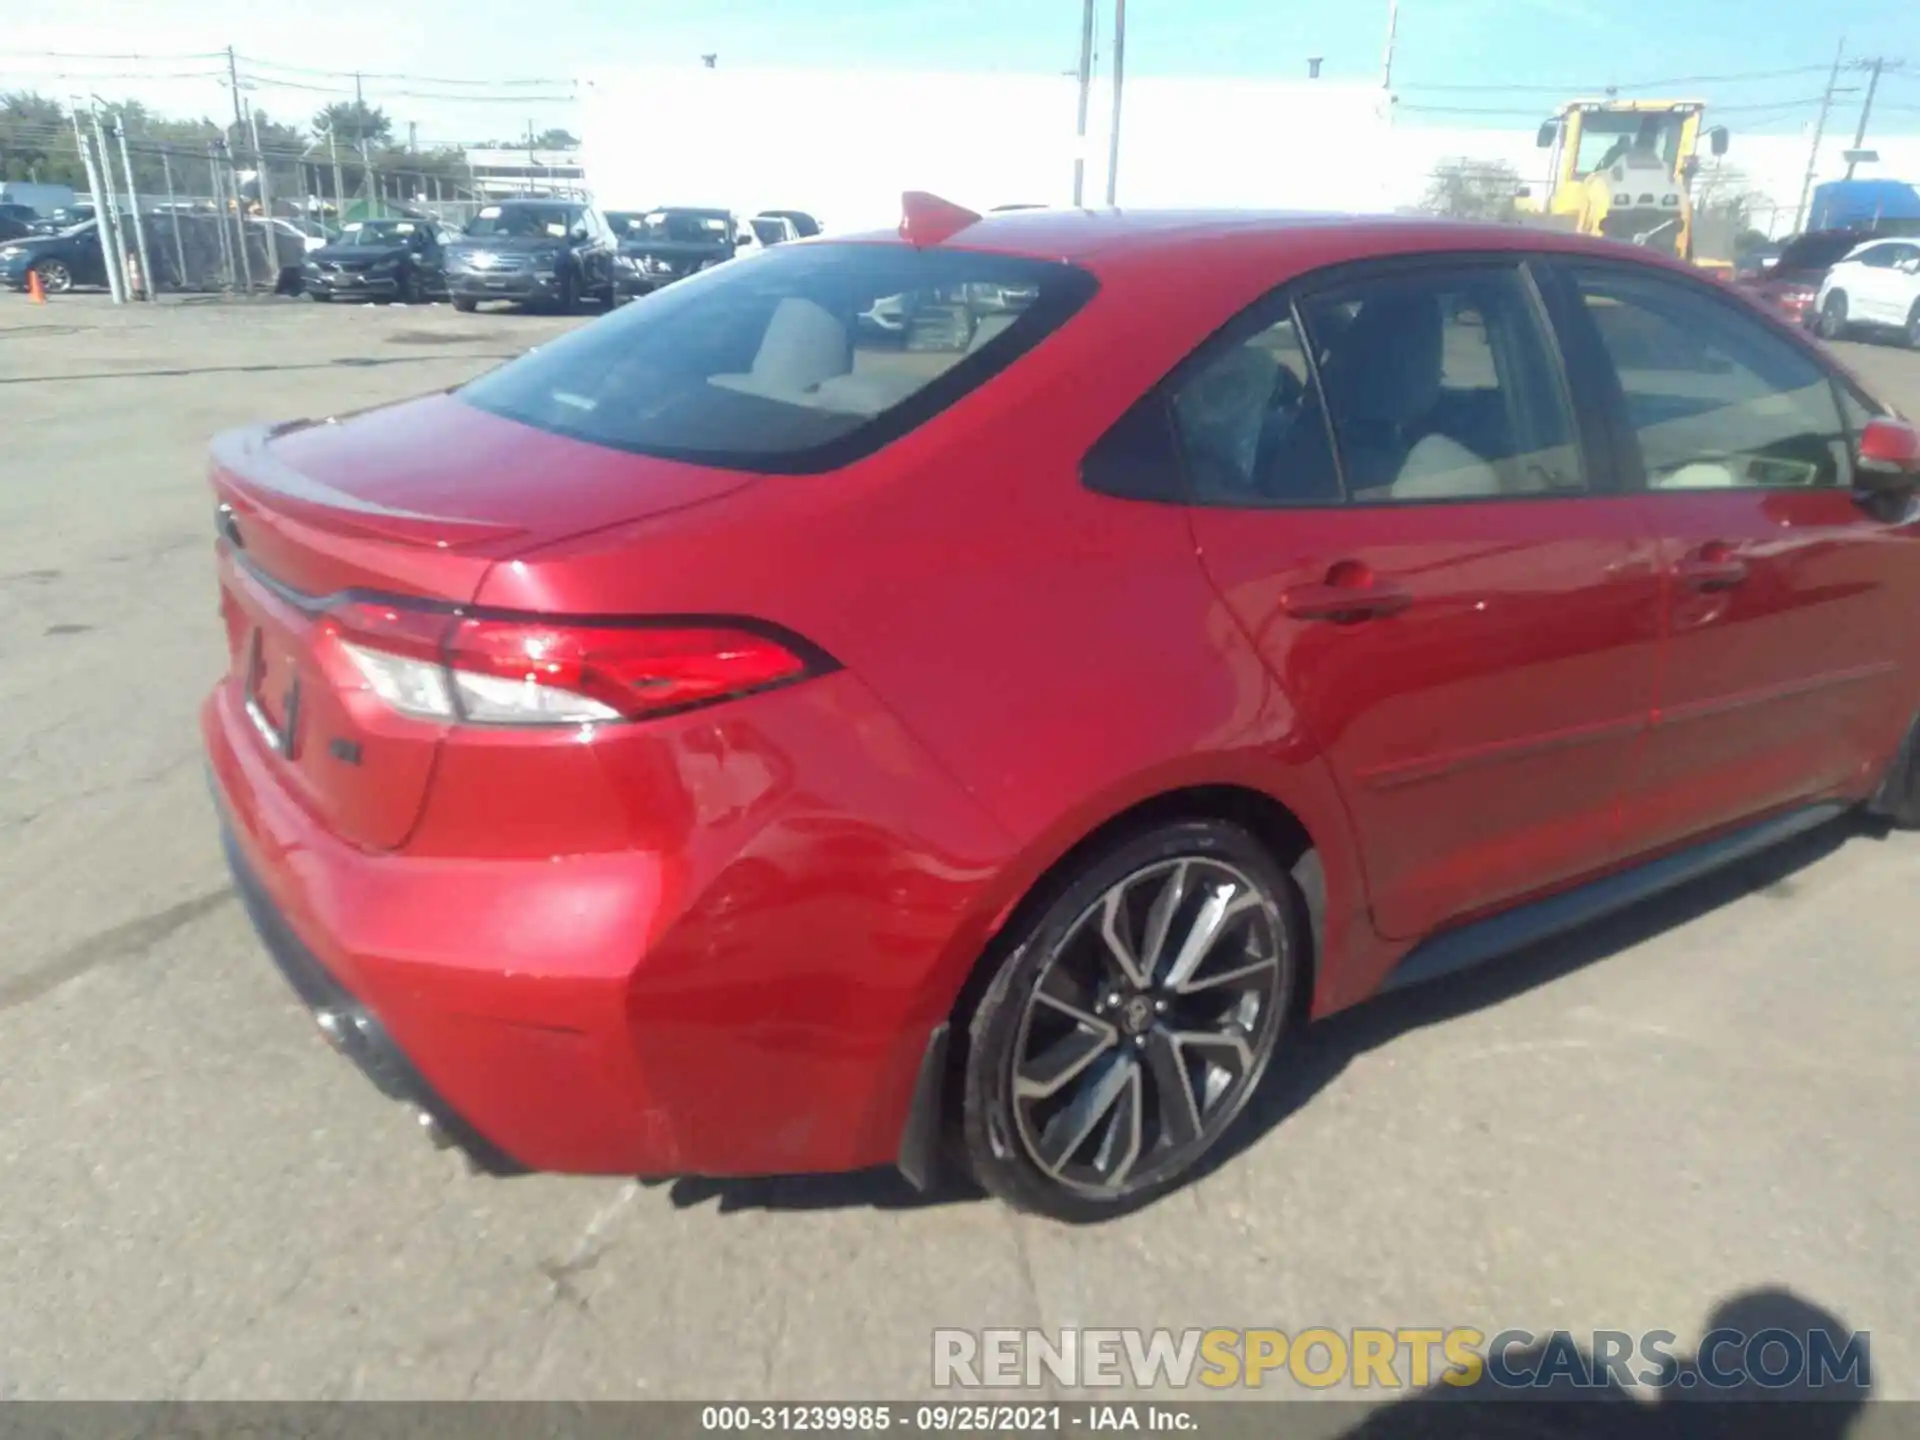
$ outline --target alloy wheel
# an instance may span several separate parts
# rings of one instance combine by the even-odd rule
[[[72,287],[71,272],[65,263],[57,260],[43,260],[36,263],[33,268],[38,271],[44,290],[51,294],[67,293]]]
[[[1842,338],[1846,329],[1847,305],[1844,296],[1836,294],[1829,296],[1821,312],[1821,331],[1825,338],[1832,340]]]
[[[1111,1200],[1145,1188],[1192,1165],[1245,1106],[1272,1054],[1284,1009],[1283,925],[1274,900],[1240,869],[1213,857],[1183,857],[1144,866],[1113,885],[1071,925],[1044,962],[1029,993],[1013,1050],[1012,1111],[1019,1142],[1033,1164],[1052,1181],[1078,1194]]]

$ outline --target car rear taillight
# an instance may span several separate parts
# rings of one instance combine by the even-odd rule
[[[791,645],[742,621],[587,623],[519,615],[478,616],[375,601],[352,601],[329,610],[323,628],[371,691],[395,711],[425,719],[499,725],[559,725],[643,719],[757,692],[821,673],[832,664],[797,641]]]

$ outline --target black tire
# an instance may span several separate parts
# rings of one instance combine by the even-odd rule
[[[561,275],[558,295],[552,306],[556,314],[570,316],[577,312],[580,298],[577,273],[570,268]]]
[[[331,294],[317,291],[308,291],[309,299],[316,303],[331,303],[334,297]]]
[[[1910,349],[1920,351],[1920,302],[1916,302],[1909,314],[1904,334],[1905,344]]]
[[[71,270],[65,262],[57,259],[46,259],[32,263],[31,270],[40,276],[43,291],[49,295],[70,293],[74,284]]]
[[[1920,719],[1916,719],[1886,778],[1884,787],[1871,808],[1895,826],[1904,829],[1920,829]]]
[[[400,303],[410,305],[418,303],[420,296],[417,275],[409,268],[403,270],[398,281],[395,299]]]
[[[1078,863],[1007,939],[1004,955],[968,1021],[958,1109],[961,1154],[983,1189],[1016,1208],[1075,1223],[1107,1219],[1139,1209],[1194,1176],[1250,1102],[1286,1028],[1298,969],[1308,952],[1307,909],[1299,888],[1252,833],[1227,821],[1193,820],[1160,824],[1102,847]],[[1225,908],[1206,943],[1193,950],[1208,905]]]
[[[471,297],[461,296],[455,296],[450,299],[453,309],[461,313],[473,313],[477,307],[477,300]]]
[[[1845,292],[1836,290],[1830,293],[1823,303],[1819,316],[1818,332],[1822,338],[1832,341],[1845,339],[1850,328],[1848,320],[1849,308]]]

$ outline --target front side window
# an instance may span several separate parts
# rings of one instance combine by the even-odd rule
[[[769,473],[812,473],[846,464],[915,427],[985,381],[1067,320],[1094,291],[1092,276],[1064,263],[964,251],[923,251],[892,245],[778,246],[751,265],[717,266],[535,350],[455,392],[478,408],[582,441],[664,458]]]
[[[1584,487],[1573,421],[1559,366],[1523,273],[1511,266],[1474,266],[1371,279],[1310,296],[1301,304],[1350,501],[1403,502],[1578,494]]]
[[[1861,248],[1850,257],[1854,261],[1869,268],[1883,269],[1892,267],[1895,263],[1897,247],[1891,244],[1882,243]]]
[[[1802,488],[1851,484],[1846,427],[1828,375],[1812,357],[1732,306],[1665,276],[1584,267],[1573,272],[1577,287],[1620,382],[1629,421],[1637,437],[1649,490],[1743,487]]]

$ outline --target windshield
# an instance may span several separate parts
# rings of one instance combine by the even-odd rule
[[[1808,233],[1790,242],[1781,250],[1775,269],[1785,271],[1826,269],[1839,261],[1861,242],[1861,237],[1852,231]]]
[[[483,207],[463,232],[469,238],[503,237],[514,238],[563,239],[582,213],[580,207],[560,205],[519,205]]]
[[[634,233],[647,239],[689,244],[720,244],[726,242],[732,233],[730,217],[723,212],[686,210],[660,210],[646,214]]]
[[[642,212],[617,211],[607,211],[606,217],[611,228],[616,236],[623,237],[644,219]]]
[[[761,244],[769,246],[778,244],[785,240],[786,234],[785,226],[781,221],[755,217],[750,223],[755,235]]]
[[[1674,172],[1680,160],[1680,145],[1685,116],[1673,113],[1588,112],[1580,115],[1580,136],[1575,162],[1575,173],[1582,176],[1614,164],[1632,152],[1657,157],[1670,174]]]
[[[777,247],[750,265],[717,266],[523,356],[455,392],[478,408],[577,440],[672,459],[766,473],[814,473],[848,463],[919,425],[989,378],[1068,319],[1095,289],[1091,276],[1063,263],[981,253],[864,245]]]

